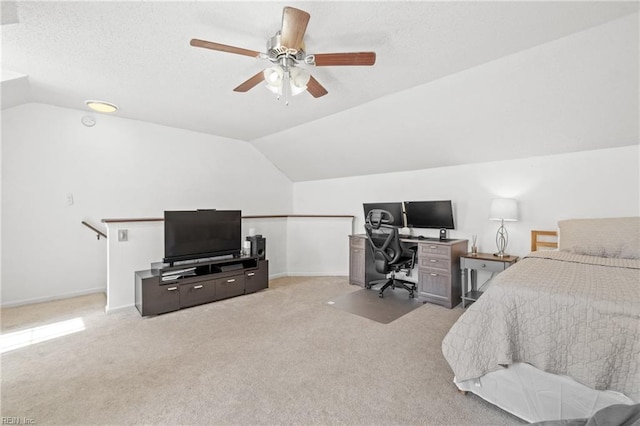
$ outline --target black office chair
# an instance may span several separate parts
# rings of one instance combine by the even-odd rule
[[[379,298],[384,297],[384,292],[389,286],[393,289],[399,287],[409,291],[409,297],[414,299],[415,283],[395,278],[395,274],[401,270],[405,270],[409,274],[415,263],[416,253],[415,247],[407,248],[400,241],[398,227],[391,225],[394,219],[391,213],[385,210],[372,209],[365,219],[365,227],[370,247],[373,252],[373,257],[376,271],[383,274],[390,274],[390,277],[383,280],[377,280],[365,283],[365,287],[370,290],[372,286],[385,283],[379,291]]]

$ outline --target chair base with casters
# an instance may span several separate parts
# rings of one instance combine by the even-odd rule
[[[374,286],[384,282],[384,285],[380,289],[378,293],[380,298],[384,298],[384,292],[387,288],[391,287],[392,289],[399,288],[406,289],[409,293],[409,298],[414,298],[415,296],[416,284],[412,282],[403,280],[396,279],[393,272],[390,277],[386,279],[380,280],[376,280],[365,284],[365,288],[370,289]]]

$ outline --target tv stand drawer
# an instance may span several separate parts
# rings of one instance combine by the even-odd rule
[[[136,275],[136,307],[142,316],[153,315],[179,310],[181,306],[180,303],[180,284],[167,284],[161,285],[158,277],[153,277],[146,279]],[[144,299],[144,305],[142,302]]]
[[[196,275],[183,278],[177,278],[171,281],[162,281],[163,271],[157,270],[135,271],[135,305],[142,316],[156,315],[202,304],[255,292],[268,288],[268,260],[260,260],[256,257],[236,258],[235,263],[242,265],[242,269],[228,271],[203,275]],[[231,264],[228,260],[216,263]]]
[[[213,281],[201,281],[193,283],[180,285],[180,307],[183,308],[197,305],[214,301],[216,299],[215,284]]]
[[[219,279],[215,281],[215,286],[216,300],[219,300],[231,297],[242,295],[245,293],[245,278],[244,274],[231,276],[224,278]]]

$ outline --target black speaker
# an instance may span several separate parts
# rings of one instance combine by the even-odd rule
[[[447,230],[445,229],[440,229],[439,239],[442,240],[446,240],[447,238]]]
[[[261,260],[266,259],[266,239],[260,235],[253,236],[248,236],[246,239],[251,242],[251,256],[257,256]]]

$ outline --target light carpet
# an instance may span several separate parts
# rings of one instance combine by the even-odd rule
[[[441,339],[463,311],[427,304],[386,325],[327,306],[327,301],[360,289],[349,285],[345,277],[298,277],[272,280],[269,290],[154,317],[141,318],[135,308],[105,316],[103,294],[2,310],[2,331],[4,335],[34,327],[81,318],[84,330],[3,353],[1,361],[1,415],[31,419],[38,424],[115,424],[316,425],[333,424],[366,425],[507,425],[524,423],[473,395],[461,395],[452,382],[453,375],[441,352]]]

